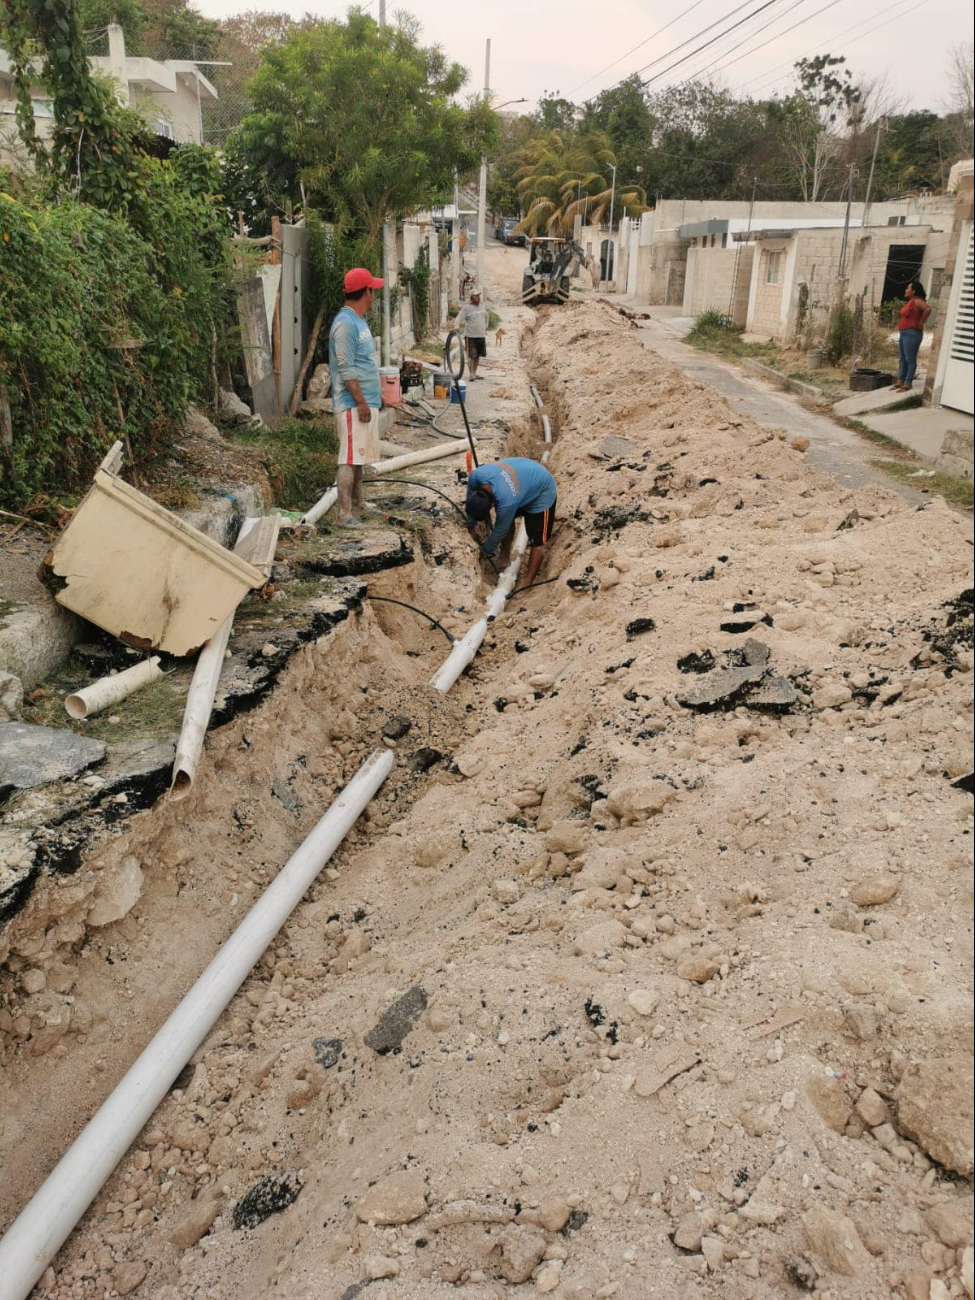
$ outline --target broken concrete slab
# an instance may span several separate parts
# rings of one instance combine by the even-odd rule
[[[349,576],[363,576],[406,565],[413,561],[414,553],[399,532],[386,528],[364,530],[353,539],[344,536],[321,554],[309,559],[293,560],[296,568],[315,574],[338,577]]]
[[[618,435],[610,435],[601,442],[597,450],[590,452],[593,459],[614,460],[629,457],[641,456],[641,449],[629,439]]]
[[[51,728],[20,722],[0,723],[0,800],[16,789],[27,789],[45,785],[75,775],[105,758],[107,748],[104,742],[78,736],[72,730]]]
[[[364,1043],[379,1055],[385,1055],[399,1050],[404,1038],[408,1035],[427,1006],[427,994],[419,984],[410,989],[384,1012],[375,1026],[364,1036]]]
[[[768,712],[785,712],[798,702],[798,691],[789,679],[778,675],[772,675],[767,677],[754,689],[749,692],[745,701],[747,707]]]

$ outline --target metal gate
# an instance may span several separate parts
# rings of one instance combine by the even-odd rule
[[[975,413],[975,393],[973,387],[975,352],[975,285],[973,281],[973,224],[970,219],[964,225],[959,242],[958,255],[955,271],[957,293],[953,320],[947,322],[949,334],[946,340],[948,353],[940,404],[971,414]]]

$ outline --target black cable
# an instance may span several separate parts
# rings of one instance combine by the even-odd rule
[[[452,645],[457,639],[439,622],[424,611],[408,603],[393,599],[370,594],[366,591],[361,598],[386,603],[391,603],[408,609],[418,614],[428,620],[432,627],[439,629]]]
[[[665,76],[676,68],[740,26],[753,18],[776,2],[778,0],[765,0],[758,8],[698,47],[659,72],[646,79],[641,84],[645,87]]]
[[[466,514],[449,496],[430,485],[393,477],[382,476],[369,479],[364,482],[365,486],[379,482],[392,482],[425,489],[433,492],[449,503],[460,515],[466,524]]]
[[[516,595],[522,592],[553,583],[559,580],[561,573],[551,578],[529,584],[512,591],[508,599],[510,600]]]

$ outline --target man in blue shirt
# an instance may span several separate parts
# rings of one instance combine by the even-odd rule
[[[501,562],[506,568],[517,519],[523,517],[529,538],[530,554],[525,586],[533,583],[541,565],[545,545],[551,534],[557,503],[557,484],[552,474],[538,462],[525,458],[514,457],[480,466],[469,474],[467,488],[466,513],[469,532],[488,518],[491,510],[495,511],[494,527],[481,547],[482,554],[491,558],[501,547]]]
[[[338,445],[336,478],[337,498],[336,517],[340,527],[361,527],[352,510],[364,511],[367,507],[362,494],[363,465],[379,459],[379,411],[381,407],[381,388],[372,335],[365,318],[374,303],[374,289],[383,287],[384,280],[374,277],[366,268],[353,268],[344,277],[345,304],[333,318],[329,338],[329,359],[332,399]]]

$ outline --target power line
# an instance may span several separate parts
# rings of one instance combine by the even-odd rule
[[[865,31],[847,44],[853,44],[892,21],[901,18],[928,1],[919,0],[919,3],[913,5],[909,8],[898,13],[892,13],[890,6],[880,10],[845,29],[824,39],[821,45],[831,44],[884,13],[887,16],[884,21]],[[772,75],[760,74],[743,83],[742,88],[753,85],[756,81],[760,83],[756,89],[760,90],[778,79],[779,70],[794,65],[796,60],[786,60],[774,69]],[[807,57],[813,52],[810,48],[803,57]],[[897,0],[898,4],[904,0]]]
[[[571,89],[568,93],[569,97],[577,90],[615,66],[660,35],[700,5],[705,0],[695,0],[692,4],[669,22],[594,74],[586,78]]]
[[[799,20],[770,38],[735,58],[725,63],[720,61],[728,54],[731,54],[743,44],[759,33],[754,32],[748,37],[737,45],[728,50],[710,65],[701,72],[712,70],[716,73],[721,71],[739,61],[764,48],[773,41],[780,39],[792,31],[835,6],[841,0],[830,0],[830,2],[814,12]],[[779,18],[783,17],[798,5],[793,5],[786,13],[779,15]],[[764,26],[770,26],[778,19],[774,19],[769,23]],[[760,28],[759,31],[765,30],[765,28]],[[804,0],[798,0],[801,4]],[[715,64],[719,64],[716,68]]]
[[[780,0],[766,0],[751,14],[744,17],[723,32],[713,37],[696,49],[641,83],[645,86],[660,79],[695,55],[755,16]],[[738,11],[733,9],[732,14]]]
[[[715,53],[705,56],[709,61],[698,70],[688,75],[682,85],[703,76],[711,68],[722,59],[786,16],[801,4],[809,2],[807,0],[793,0],[792,4],[786,10],[744,36],[738,43],[719,53]]]
[[[641,73],[661,62],[669,58],[679,50],[694,42],[733,15],[748,7],[752,0],[745,0],[729,12],[678,44],[668,51],[654,59],[631,74]]]

